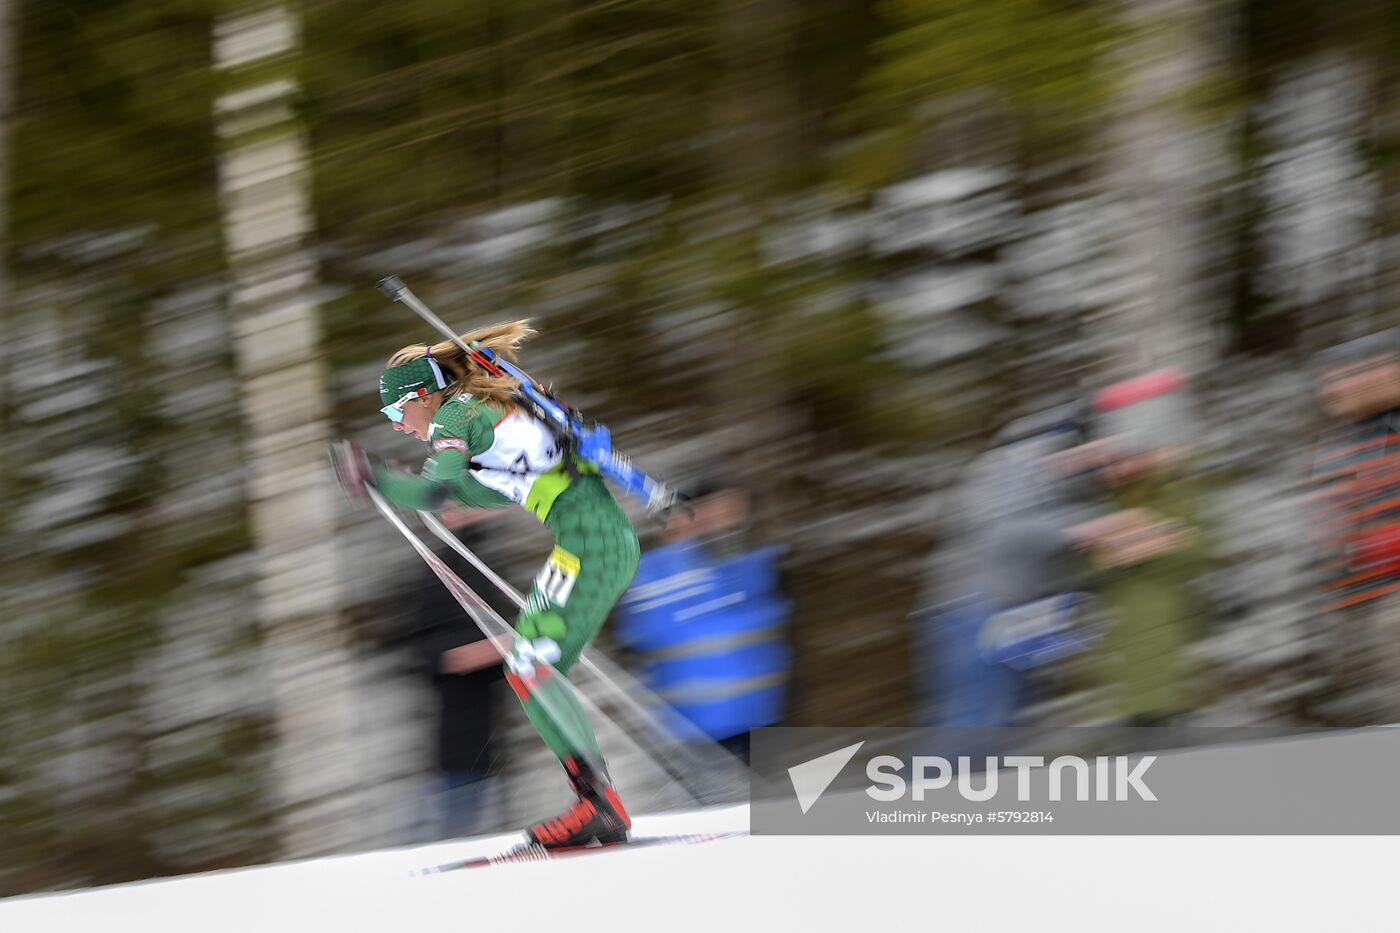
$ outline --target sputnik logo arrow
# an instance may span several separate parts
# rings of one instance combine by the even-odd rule
[[[803,814],[807,813],[861,747],[865,744],[864,740],[789,768],[788,772]]]

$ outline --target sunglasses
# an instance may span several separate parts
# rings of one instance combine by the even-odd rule
[[[391,421],[395,423],[402,423],[404,418],[403,406],[409,401],[429,394],[430,390],[422,387],[409,392],[391,404],[381,408],[381,412]]]

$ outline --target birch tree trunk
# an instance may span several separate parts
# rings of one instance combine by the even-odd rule
[[[343,850],[354,842],[357,810],[352,659],[340,616],[334,541],[337,501],[327,473],[325,449],[331,435],[328,372],[320,340],[314,263],[304,250],[314,225],[310,214],[305,141],[290,105],[298,89],[291,65],[299,46],[298,24],[287,6],[276,6],[228,15],[216,24],[215,61],[230,89],[216,100],[216,122],[222,145],[219,184],[232,287],[230,297],[249,471],[252,527],[258,555],[259,614],[279,733],[275,753],[285,854],[293,858]],[[286,62],[285,72],[267,66]]]
[[[1128,280],[1122,299],[1104,315],[1097,328],[1110,350],[1105,376],[1111,378],[1135,374],[1165,365],[1179,366],[1193,376],[1208,369],[1220,352],[1218,319],[1204,277],[1213,233],[1202,219],[1202,204],[1214,170],[1222,168],[1225,149],[1218,130],[1191,113],[1187,98],[1206,76],[1210,61],[1208,8],[1201,0],[1133,0],[1125,14],[1136,37],[1124,47],[1116,62],[1124,75],[1123,89],[1111,112],[1113,124],[1105,174],[1116,201],[1125,206],[1117,242]]]

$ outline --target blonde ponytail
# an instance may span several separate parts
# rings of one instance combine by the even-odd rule
[[[514,407],[513,397],[518,390],[519,381],[509,376],[494,376],[469,357],[455,341],[445,340],[428,347],[420,343],[403,347],[389,358],[385,368],[401,365],[427,356],[430,348],[432,358],[438,362],[449,381],[446,391],[449,397],[462,393]],[[470,345],[478,343],[505,359],[514,362],[521,343],[535,332],[525,319],[491,325],[459,335],[462,342]]]

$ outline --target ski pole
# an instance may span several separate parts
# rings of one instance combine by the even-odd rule
[[[676,740],[695,744],[698,749],[714,744],[714,740],[611,662],[594,650],[580,658],[580,665],[590,671],[623,706],[658,739],[688,759],[689,764],[713,767],[714,762],[697,762],[690,748]],[[479,571],[519,608],[524,609],[526,601],[522,594],[492,570],[435,516],[419,510],[418,517],[435,536]],[[664,717],[670,724],[665,723],[638,702],[634,694],[641,696],[667,712]],[[704,795],[698,794],[687,786],[687,790],[703,802]],[[660,761],[665,765],[667,755],[658,752]],[[628,681],[628,690],[619,685],[620,680]],[[603,671],[603,664],[612,669],[610,673]],[[677,777],[684,787],[687,783],[684,778]],[[595,663],[590,656],[599,656],[599,662]]]
[[[392,275],[379,280],[377,287],[391,300],[405,304],[459,347],[472,359],[493,375],[508,375],[519,381],[522,393],[538,415],[558,431],[577,441],[579,455],[597,465],[603,474],[627,491],[644,501],[649,511],[664,511],[676,504],[678,496],[670,487],[636,467],[626,455],[613,449],[609,430],[601,424],[589,425],[557,401],[533,377],[479,342],[463,340],[405,285],[398,276]]]
[[[579,666],[587,670],[645,726],[651,730],[655,741],[649,745],[633,736],[639,750],[646,754],[696,801],[703,804],[711,802],[717,795],[693,788],[684,770],[674,767],[672,759],[678,757],[698,773],[711,773],[717,770],[716,762],[700,761],[693,752],[678,744],[673,737],[674,733],[685,732],[687,741],[713,743],[710,739],[673,710],[672,715],[681,727],[668,734],[665,726],[636,701],[618,681],[629,680],[628,688],[645,697],[651,697],[650,693],[623,671],[604,659],[603,663],[613,669],[611,676],[587,656],[580,656]],[[522,594],[496,573],[431,513],[418,511],[419,518],[434,535],[473,566],[519,608],[523,610],[526,602]],[[578,691],[580,697],[588,708],[627,734],[626,730],[603,710],[586,692]],[[731,774],[731,783],[737,786],[747,786],[747,771]],[[653,697],[657,704],[663,701]]]
[[[507,646],[520,636],[490,605],[463,581],[414,534],[377,490],[369,485],[365,490],[370,500],[385,518],[400,531],[492,643],[505,662],[510,663],[510,650]],[[605,764],[589,751],[585,737],[572,725],[573,719],[562,706],[561,693],[576,693],[572,685],[549,664],[535,660],[533,673],[517,675],[532,698],[539,700],[544,711],[588,764],[601,774],[608,774]]]

